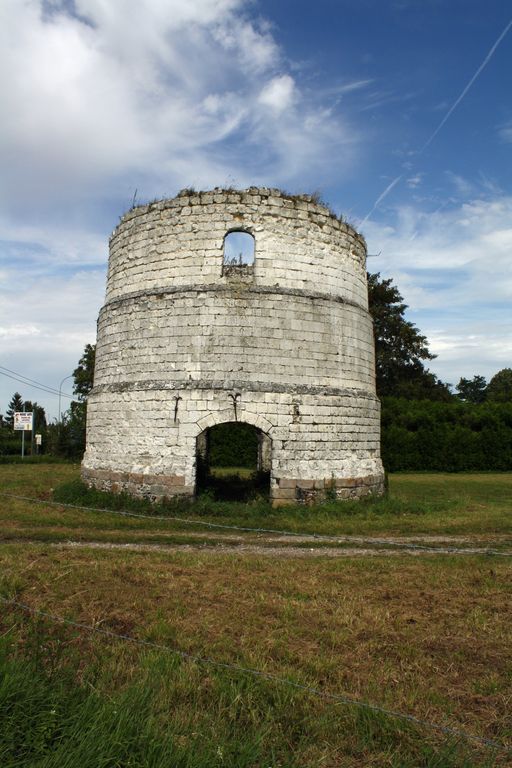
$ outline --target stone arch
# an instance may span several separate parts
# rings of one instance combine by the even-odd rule
[[[213,472],[210,454],[211,440],[214,440],[212,430],[223,425],[228,427],[247,426],[251,427],[254,433],[250,434],[254,463],[252,469],[253,475],[249,485],[259,493],[270,494],[270,484],[272,464],[272,437],[258,425],[267,421],[256,417],[249,420],[242,418],[234,420],[232,412],[228,418],[224,419],[220,418],[212,419],[205,418],[201,420],[203,428],[197,434],[195,440],[195,469],[194,486],[196,494],[207,486],[210,491]],[[247,467],[243,463],[239,465],[234,463],[233,466]],[[233,472],[233,477],[239,474]],[[216,467],[223,467],[222,463]],[[256,478],[257,485],[253,485]]]
[[[247,227],[231,228],[225,233],[223,241],[223,266],[228,268],[253,267],[255,262],[255,256],[256,246],[254,233]]]
[[[195,438],[206,428],[220,424],[234,421],[233,416],[233,410],[227,408],[220,411],[211,412],[195,422]],[[236,420],[250,424],[269,436],[274,426],[268,419],[261,415],[243,408],[240,413],[240,417]]]

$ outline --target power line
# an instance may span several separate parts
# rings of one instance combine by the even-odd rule
[[[217,523],[170,515],[165,516],[147,515],[121,510],[91,507],[1,492],[0,497],[11,498],[44,505],[55,506],[91,512],[97,512],[118,515],[133,518],[139,518],[157,521],[179,522],[184,524],[223,530],[256,533],[262,533],[293,537],[306,538],[323,541],[334,542],[346,541],[366,545],[376,545],[406,549],[419,550],[434,554],[472,554],[494,556],[512,557],[512,552],[502,552],[498,550],[488,549],[477,550],[452,547],[432,547],[424,545],[397,541],[392,539],[339,536],[326,534],[291,531],[277,529],[248,527]]]
[[[182,650],[151,641],[142,640],[132,636],[118,633],[95,626],[73,621],[30,606],[15,600],[0,597],[0,601],[7,605],[15,606],[28,613],[46,618],[54,622],[63,624],[111,638],[125,641],[169,653],[190,661],[200,664],[237,672],[269,680],[275,683],[299,690],[325,700],[365,709],[431,729],[439,731],[447,735],[477,742],[489,748],[499,750],[508,753],[512,752],[512,748],[499,742],[471,734],[459,729],[424,720],[413,715],[392,710],[338,693],[332,693],[267,672],[249,667],[245,667],[227,662],[218,661],[210,657],[193,655]]]
[[[56,394],[65,394],[60,390],[56,388],[38,381],[30,378],[18,372],[1,365],[0,366],[0,372],[5,371],[9,372],[9,373],[22,378],[31,383],[38,386],[43,387],[48,390]],[[70,397],[70,395],[65,395]]]
[[[59,393],[52,390],[52,389],[37,385],[31,383],[16,376],[12,375],[0,370],[0,374],[5,376],[27,386],[55,396],[58,396]],[[65,397],[70,397],[72,396],[62,393]]]
[[[63,392],[59,392],[59,390],[40,382],[38,382],[3,366],[0,366],[0,374],[33,388],[40,390],[48,394],[52,394],[57,396],[61,395],[73,399],[73,396]]]

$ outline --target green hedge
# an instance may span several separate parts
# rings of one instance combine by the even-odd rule
[[[382,398],[382,457],[386,471],[508,471],[512,470],[512,403],[492,403],[474,404],[455,401],[451,402],[414,401],[397,398]]]
[[[72,463],[72,459],[64,458],[60,456],[56,456],[45,454],[40,455],[27,455],[23,458],[19,455],[0,455],[0,464],[43,464]]]
[[[12,455],[20,455],[21,451],[21,444],[22,440],[21,436],[21,432],[14,432],[12,428],[4,427],[0,427],[0,456],[5,455],[5,456]],[[25,444],[25,449],[27,453],[30,453],[30,449],[31,441],[29,432],[28,438],[26,435]]]
[[[210,462],[211,466],[228,467],[256,468],[258,444],[258,434],[256,429],[247,423],[237,422],[215,425],[209,431],[209,448]]]

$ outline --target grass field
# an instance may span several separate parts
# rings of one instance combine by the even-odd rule
[[[337,693],[512,746],[511,572],[510,558],[436,555],[299,559],[250,555],[214,549],[217,539],[194,539],[182,522],[117,517],[113,514],[66,509],[1,498],[0,596],[68,620],[222,663],[249,667],[329,693]],[[2,605],[0,628],[0,764],[9,768],[20,766],[204,767],[393,766],[397,768],[510,765],[512,755],[364,708],[326,701],[315,695],[264,678],[180,657],[165,651],[62,624],[12,605]],[[213,504],[206,499],[194,507],[173,510],[197,519],[363,535],[456,535],[505,547],[511,543],[512,475],[400,475],[390,478],[391,497],[381,502],[301,509],[276,511],[259,501],[251,505]],[[49,499],[52,489],[66,483],[66,493],[77,495],[77,468],[67,465],[8,466],[0,466],[1,491]],[[100,541],[195,543],[196,549],[183,550],[96,549],[89,544]]]
[[[70,464],[29,466],[9,465],[0,466],[0,488],[6,492],[49,499],[56,497],[59,501],[102,508],[127,508],[137,513],[175,516],[202,521],[338,535],[376,535],[383,536],[416,535],[475,536],[484,541],[512,543],[512,473],[452,474],[397,474],[389,477],[390,493],[387,498],[364,501],[328,503],[315,506],[296,506],[274,509],[267,501],[257,500],[251,503],[215,502],[205,496],[192,505],[180,501],[163,508],[144,502],[84,490],[78,480],[79,468]],[[158,540],[161,533],[197,530],[176,522],[121,519],[117,516],[70,510],[44,508],[21,502],[0,498],[0,520],[5,536],[51,539],[68,538],[72,534],[83,538],[100,536],[102,531],[122,541],[142,532],[146,538]]]

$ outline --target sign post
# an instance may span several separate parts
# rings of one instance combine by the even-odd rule
[[[22,446],[21,453],[22,459],[24,458],[25,448],[25,432],[28,431],[33,432],[33,412],[15,412],[13,425],[14,431],[22,431]]]

